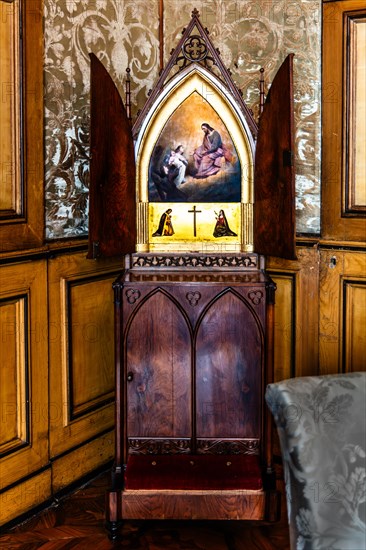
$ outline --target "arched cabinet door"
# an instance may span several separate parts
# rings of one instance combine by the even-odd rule
[[[125,347],[127,371],[127,425],[128,443],[130,452],[180,452],[189,450],[191,434],[191,364],[192,348],[190,331],[186,320],[178,305],[164,291],[158,290],[151,293],[134,313],[127,330]]]
[[[207,452],[217,446],[232,438],[236,440],[244,439],[259,440],[261,428],[261,416],[260,412],[263,354],[263,332],[258,318],[244,299],[231,291],[228,291],[212,303],[201,320],[196,336],[196,404],[197,445],[200,452]]]

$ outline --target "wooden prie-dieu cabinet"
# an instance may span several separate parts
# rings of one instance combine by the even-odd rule
[[[140,114],[132,125],[129,76],[126,83],[126,109],[113,82],[100,61],[91,53],[91,157],[89,257],[123,255],[125,267],[115,283],[116,446],[111,488],[107,496],[106,516],[111,538],[115,539],[122,519],[242,519],[274,521],[278,517],[279,502],[272,462],[271,422],[264,401],[264,391],[273,376],[274,285],[265,270],[265,255],[295,258],[294,213],[292,57],[288,56],[277,74],[264,103],[262,79],[260,117],[258,126],[200,21],[198,12],[194,9],[191,20]]]

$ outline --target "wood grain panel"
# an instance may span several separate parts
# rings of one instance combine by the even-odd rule
[[[36,506],[41,504],[51,497],[51,470],[48,470],[38,475],[33,477],[1,494],[0,497],[0,525],[10,521],[20,515],[27,512]],[[11,548],[5,542],[4,548]]]
[[[271,276],[277,287],[275,297],[276,302],[275,309],[275,322],[274,337],[275,341],[274,352],[274,380],[277,381],[292,378],[295,367],[294,362],[295,337],[296,321],[295,315],[296,309],[296,277],[294,273],[281,273],[271,272]]]
[[[78,253],[56,257],[49,261],[49,290],[50,302],[49,315],[50,337],[50,447],[51,457],[55,457],[96,436],[113,426],[114,406],[110,400],[113,383],[113,299],[112,284],[121,266],[120,261],[104,260],[93,261],[86,260],[84,254]],[[77,478],[83,465],[71,473]]]
[[[268,272],[280,286],[276,293],[275,318],[275,380],[280,380],[284,376],[303,376],[317,374],[319,366],[318,355],[318,339],[319,313],[318,309],[319,303],[318,293],[319,275],[319,251],[315,248],[297,247],[297,261],[290,261],[273,258],[268,259]],[[293,339],[293,346],[289,345]]]
[[[114,397],[114,374],[110,367],[113,362],[113,316],[111,316],[111,287],[114,277],[100,279],[91,277],[67,283],[68,329],[68,341],[69,349],[68,366],[69,370],[68,375],[70,412],[70,418],[73,419],[97,407],[111,402]]]
[[[0,337],[1,341],[0,352],[0,394],[1,412],[0,435],[0,456],[6,453],[13,452],[20,446],[29,443],[29,410],[27,399],[29,393],[28,360],[27,349],[29,345],[28,336],[29,331],[27,310],[28,302],[28,295],[0,300]]]
[[[175,519],[236,520],[240,519],[255,520],[263,520],[265,516],[265,494],[261,491],[192,491],[145,491],[125,491],[122,496],[122,514],[123,518],[144,519]]]
[[[1,196],[3,219],[0,225],[0,251],[11,251],[43,246],[44,212],[43,108],[43,65],[40,61],[43,57],[43,0],[17,0],[12,3],[1,4],[2,31],[8,25],[8,31],[1,39],[1,58],[5,60],[5,72],[10,78],[4,77],[1,66],[1,86],[0,149],[5,155],[5,161],[1,161],[0,190],[5,189],[5,194]],[[20,24],[11,14],[14,9],[16,14],[19,5],[21,9],[21,22],[23,29],[23,47],[21,52],[19,42]],[[20,77],[15,72],[22,66],[21,87],[19,87]]]
[[[263,334],[259,324],[247,304],[229,291],[213,303],[204,316],[197,333],[196,348],[196,391],[197,413],[197,437],[204,438],[214,437],[223,438],[259,438],[261,417],[259,404],[261,400],[260,395],[261,389],[260,385],[261,377],[257,377],[262,367],[263,356],[261,351],[263,344]]]
[[[0,101],[0,136],[1,140],[0,151],[0,219],[20,214],[21,202],[21,188],[20,173],[21,159],[19,114],[20,104],[20,74],[19,67],[21,66],[19,57],[20,35],[19,2],[18,0],[9,5],[1,5],[0,30],[0,70],[1,78]]]
[[[127,364],[133,380],[127,382],[128,430],[129,437],[191,437],[191,340],[187,322],[182,313],[174,302],[162,292],[158,291],[150,296],[138,310],[133,319],[127,334]]]
[[[344,288],[344,311],[345,315],[343,337],[343,345],[344,365],[348,372],[366,371],[366,276],[363,281],[351,280],[346,280],[343,282]]]
[[[323,124],[322,145],[322,235],[323,239],[364,243],[366,231],[366,218],[353,212],[347,213],[345,207],[348,201],[344,182],[346,178],[348,158],[346,154],[346,136],[342,135],[342,128],[346,128],[345,111],[347,107],[347,97],[354,97],[355,89],[349,90],[350,81],[349,76],[353,69],[350,65],[351,60],[347,53],[348,41],[344,40],[344,16],[350,17],[358,11],[366,9],[364,0],[342,0],[323,4],[323,38],[322,79],[323,83],[322,96],[322,120]],[[348,139],[354,135],[354,129],[348,127]],[[365,159],[359,153],[357,162],[365,163]],[[360,120],[359,124],[364,125],[364,121]],[[365,182],[361,180],[361,187]],[[348,122],[352,121],[348,116]]]
[[[64,489],[76,480],[112,460],[114,451],[114,432],[109,432],[77,449],[74,451],[55,460],[52,465],[52,487],[54,493]]]
[[[323,250],[321,254],[320,281],[320,332],[319,336],[320,358],[320,374],[328,374],[366,369],[365,359],[365,328],[366,324],[365,311],[366,255],[362,252],[356,252],[336,250]]]
[[[366,41],[366,4],[363,10],[346,14],[344,22],[344,43],[346,71],[344,78],[345,82],[344,123],[344,131],[343,142],[345,146],[343,152],[344,158],[343,183],[345,195],[344,213],[349,214],[366,214],[366,87],[366,65],[365,61]]]
[[[48,373],[47,366],[48,354],[47,339],[48,341],[46,278],[46,262],[35,261],[0,267],[0,322],[2,363],[0,367],[1,377],[1,399],[7,401],[1,401],[1,441],[4,446],[2,450],[8,451],[0,463],[0,490],[48,465]]]

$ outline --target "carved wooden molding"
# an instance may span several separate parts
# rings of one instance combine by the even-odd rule
[[[183,454],[191,452],[191,439],[148,439],[130,438],[128,441],[129,454]]]
[[[201,268],[230,269],[245,268],[258,269],[258,259],[257,255],[253,254],[201,255],[197,254],[163,254],[159,255],[151,254],[132,254],[132,268],[139,268]]]
[[[170,59],[166,66],[162,71],[154,89],[149,91],[149,98],[144,107],[138,114],[137,118],[133,127],[133,134],[136,138],[144,119],[156,99],[166,85],[172,77],[172,70],[176,65],[180,71],[191,64],[200,64],[215,76],[220,79],[224,87],[229,89],[235,99],[247,122],[254,139],[257,136],[258,128],[252,113],[246,104],[243,98],[242,92],[237,86],[232,77],[230,69],[226,68],[221,57],[220,50],[214,46],[209,37],[209,30],[201,24],[199,11],[195,8],[192,12],[192,17],[190,22],[187,27],[182,30],[182,36],[177,46],[170,53]]]
[[[221,440],[199,439],[197,442],[197,454],[202,454],[259,454],[259,439],[225,440]]]
[[[251,272],[247,272],[239,271],[235,273],[231,272],[219,272],[197,271],[196,273],[188,272],[179,272],[178,270],[175,272],[154,272],[146,270],[145,272],[131,272],[126,275],[126,282],[148,282],[148,281],[157,283],[176,282],[198,282],[203,283],[212,282],[217,284],[222,283],[232,284],[236,282],[239,283],[243,283],[256,284],[258,281],[258,275],[255,271]],[[114,288],[118,288],[118,283],[117,283]]]

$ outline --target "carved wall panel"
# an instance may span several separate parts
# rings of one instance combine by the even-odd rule
[[[362,252],[352,252],[335,250],[326,250],[321,252],[320,283],[320,315],[319,352],[320,370],[322,374],[331,374],[337,372],[365,371],[366,340],[365,336],[366,310],[366,255]]]
[[[274,377],[276,381],[294,376],[304,376],[317,374],[319,369],[318,352],[319,306],[318,290],[319,280],[319,251],[315,248],[296,248],[298,260],[291,261],[274,258],[269,258],[268,265],[268,272],[277,285],[275,311]]]
[[[117,266],[111,262],[100,262],[97,267],[86,260],[84,254],[77,254],[70,256],[61,256],[49,261],[50,329],[50,453],[53,458],[89,439],[95,438],[112,427],[113,423],[114,374],[113,367],[113,302],[112,283],[116,276]],[[75,479],[83,474],[83,463],[75,473]],[[59,473],[59,477],[63,480],[63,475]]]
[[[46,164],[46,236],[50,238],[86,235],[88,223],[89,133],[89,51],[95,53],[110,72],[122,94],[126,68],[130,65],[132,80],[132,115],[142,108],[158,75],[159,67],[159,0],[146,3],[142,0],[83,0],[77,1],[45,0],[44,8],[45,24],[45,72],[46,94],[45,106]],[[176,1],[164,0],[163,56],[166,63],[171,48],[175,47],[194,7],[200,11],[203,24],[209,28],[211,37],[220,50],[225,63],[229,67],[247,102],[256,112],[258,103],[258,73],[260,66],[265,68],[266,81],[270,82],[288,52],[295,52],[296,145],[297,231],[303,233],[319,232],[320,185],[319,181],[320,127],[319,97],[320,91],[320,0],[296,2],[284,0],[275,2],[239,0]]]
[[[0,402],[2,406],[2,417],[0,435],[0,453],[4,455],[15,451],[29,443],[29,408],[26,397],[29,393],[29,363],[26,351],[28,343],[29,320],[27,312],[29,307],[29,298],[28,293],[0,299],[0,324],[1,328],[0,369]]]
[[[347,367],[347,371],[352,372],[363,371],[365,368],[366,342],[365,330],[366,322],[366,281],[364,277],[357,279],[348,279],[347,276],[343,282],[344,313],[343,342],[343,348],[344,362]]]
[[[1,495],[0,525],[4,517],[8,517],[8,509],[14,509],[15,505],[8,496],[6,488],[23,478],[36,476],[48,463],[48,442],[47,438],[48,412],[47,340],[48,336],[47,318],[46,265],[43,261],[30,262],[1,267],[0,272],[0,448],[0,490],[6,492]],[[41,496],[36,491],[32,498],[34,505],[41,502],[50,494],[48,488]],[[24,509],[24,503],[21,498],[17,508]]]
[[[271,271],[271,276],[277,287],[276,291],[275,320],[275,332],[274,363],[275,381],[283,380],[294,376],[294,354],[295,344],[296,322],[295,316],[296,306],[296,277],[295,273],[278,273]]]
[[[1,124],[0,129],[2,137],[0,151],[0,219],[24,214],[23,210],[20,167],[21,167],[20,129],[18,125],[20,105],[20,94],[19,47],[20,24],[19,11],[19,1],[10,5],[0,4],[0,49],[2,53],[0,60],[1,85],[0,116]]]
[[[111,314],[111,293],[110,286],[113,281],[113,276],[101,279],[92,275],[90,277],[74,280],[66,283],[68,317],[67,336],[69,351],[68,364],[69,404],[69,415],[72,420],[111,403],[114,399],[114,373],[110,367],[113,361],[113,318]]]

